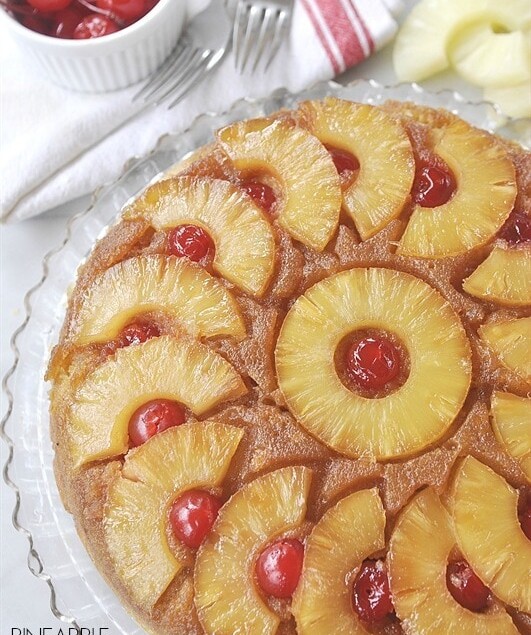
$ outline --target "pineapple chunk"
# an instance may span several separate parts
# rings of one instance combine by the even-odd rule
[[[156,230],[163,230],[184,224],[192,224],[202,227],[209,233],[215,244],[214,269],[226,278],[247,292],[257,295],[263,294],[273,272],[275,261],[275,241],[272,228],[262,212],[241,189],[226,181],[205,178],[177,177],[157,182],[145,191],[125,212],[125,218],[146,218]]]
[[[489,587],[499,599],[521,611],[531,613],[531,586],[529,582],[529,573],[531,569],[531,543],[523,532],[518,519],[518,493],[507,482],[488,467],[469,455],[463,462],[456,476],[453,494],[453,518],[459,546],[464,556],[483,583]]]
[[[265,544],[277,536],[301,524],[306,512],[306,501],[310,487],[311,471],[301,466],[283,468],[256,479],[239,490],[222,508],[210,534],[198,551],[194,574],[195,602],[201,623],[208,634],[225,635],[249,634],[274,635],[279,625],[280,619],[264,602],[254,584],[254,566],[256,558]]]
[[[456,541],[450,517],[432,489],[425,489],[418,494],[401,513],[392,535],[387,559],[393,603],[404,630],[407,634],[438,635],[442,633],[466,635],[509,635],[518,633],[509,615],[498,605],[494,605],[485,613],[473,612],[460,605],[451,595],[446,585],[446,574],[447,564]]]
[[[115,357],[110,359],[90,374],[76,392],[71,406],[70,437],[71,452],[76,467],[90,461],[124,454],[128,448],[128,420],[139,406],[151,400],[161,398],[182,402],[196,415],[202,414],[220,402],[236,398],[247,392],[245,385],[236,371],[225,359],[202,344],[195,341],[164,336],[149,340],[145,343],[118,350]]]
[[[520,84],[506,87],[489,87],[484,90],[484,99],[497,104],[503,113],[509,117],[520,118],[527,118],[531,117],[531,98],[530,79]]]
[[[433,150],[450,166],[456,180],[457,190],[447,203],[434,208],[415,206],[397,250],[400,255],[428,258],[438,258],[456,255],[487,243],[501,227],[513,208],[516,195],[515,172],[513,164],[504,148],[484,132],[475,129],[463,121],[450,123],[443,131]]]
[[[459,32],[458,36],[449,47],[449,54],[452,64],[457,72],[465,79],[473,84],[483,87],[507,87],[531,80],[531,34],[520,31],[501,33],[495,31],[492,24],[482,23],[477,23]]]
[[[151,608],[183,566],[173,554],[168,544],[166,531],[168,520],[169,507],[175,498],[188,489],[206,487],[215,487],[221,485],[243,434],[243,430],[211,421],[174,427],[156,435],[147,442],[127,455],[123,468],[110,487],[103,518],[105,539],[110,556],[120,579],[139,605]]]
[[[495,247],[485,261],[479,265],[475,271],[463,282],[463,290],[471,295],[483,300],[489,301],[508,306],[522,306],[531,304],[531,249],[527,247],[519,248],[507,248]]]
[[[375,107],[332,98],[328,98],[323,102],[311,101],[300,104],[300,110],[307,129],[324,144],[347,150],[360,161],[360,170],[356,180],[343,193],[343,205],[352,218],[363,241],[370,238],[400,214],[405,203],[408,199],[415,175],[415,163],[412,148],[407,134],[404,129],[385,112]]]
[[[480,338],[486,343],[496,355],[504,366],[517,374],[527,381],[531,382],[531,358],[529,354],[531,350],[531,317],[497,322],[480,326],[479,331]]]
[[[338,225],[342,197],[339,177],[333,162],[326,148],[312,135],[300,128],[279,120],[255,119],[237,123],[223,129],[218,134],[218,140],[238,170],[249,173],[265,172],[274,175],[282,191],[278,221],[295,239],[318,251],[322,251],[332,237]]]
[[[393,57],[395,71],[400,81],[420,81],[448,68],[450,63],[448,53],[452,39],[462,30],[475,23],[485,23],[511,31],[524,30],[531,26],[531,6],[527,0],[509,0],[502,2],[495,0],[421,0],[413,9],[403,24],[395,42]]]
[[[493,429],[498,440],[510,455],[518,461],[529,482],[531,482],[531,399],[517,396],[510,393],[494,392],[491,401],[491,409]]]
[[[285,318],[278,341],[275,355],[279,385],[291,411],[309,432],[334,449],[350,457],[364,456],[385,459],[413,454],[424,449],[444,435],[463,405],[471,380],[470,347],[464,330],[456,314],[440,294],[421,280],[402,272],[376,268],[360,269],[343,272],[317,283],[295,302]],[[409,353],[411,368],[409,376],[401,387],[383,398],[367,399],[351,391],[343,385],[336,371],[334,354],[341,340],[351,332],[368,328],[384,329],[398,336]]]
[[[245,338],[245,327],[237,304],[229,291],[199,266],[193,265],[187,260],[157,255],[135,257],[115,265],[103,273],[87,291],[74,327],[73,341],[78,345],[107,341],[116,337],[122,328],[138,314],[158,310],[168,313],[176,318],[190,334],[196,337],[212,337],[218,335],[231,335],[240,339]]]
[[[325,514],[313,529],[307,543],[302,575],[293,599],[292,611],[296,619],[298,635],[350,635],[368,633],[351,608],[351,591],[348,581],[349,574],[360,566],[367,557],[385,547],[385,513],[377,488],[357,492],[343,499]]]

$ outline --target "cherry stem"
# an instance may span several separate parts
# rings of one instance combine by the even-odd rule
[[[125,27],[125,21],[121,19],[115,14],[111,11],[104,9],[102,9],[96,5],[92,4],[89,0],[76,0],[78,4],[83,6],[91,11],[102,15],[114,21],[121,27]]]

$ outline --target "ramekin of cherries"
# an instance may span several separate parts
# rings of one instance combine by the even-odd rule
[[[186,0],[0,0],[0,17],[5,20],[13,36],[38,63],[51,80],[65,87],[83,91],[96,92],[118,89],[139,81],[155,70],[169,54],[174,47],[182,30],[186,12]]]

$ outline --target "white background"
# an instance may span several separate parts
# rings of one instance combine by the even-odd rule
[[[23,299],[26,292],[41,279],[43,256],[62,241],[68,216],[84,208],[86,202],[77,201],[63,206],[43,216],[14,225],[0,225],[0,300],[1,304],[0,363],[0,373],[3,378],[11,365],[13,358],[9,343],[12,333],[24,319]],[[30,629],[36,635],[41,635],[39,628],[50,627],[46,635],[56,635],[62,625],[68,633],[68,627],[55,618],[49,609],[49,591],[47,585],[33,576],[27,568],[28,542],[24,536],[16,532],[11,523],[11,516],[15,500],[12,492],[1,481],[0,486],[1,509],[0,521],[1,568],[0,573],[0,635],[11,635],[14,627]],[[396,84],[391,62],[392,44],[370,59],[340,77],[342,84],[357,78],[374,79],[384,84]],[[481,97],[480,91],[464,83],[450,71],[425,83],[425,87],[431,90],[439,90],[445,88],[457,89],[470,101],[479,101]],[[0,442],[0,465],[4,466],[7,456],[6,446]],[[1,401],[2,416],[7,409],[7,400],[2,392]],[[407,12],[416,0],[406,0]]]

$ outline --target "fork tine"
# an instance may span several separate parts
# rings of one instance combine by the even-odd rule
[[[144,95],[157,84],[159,84],[167,77],[168,73],[177,63],[185,52],[190,49],[189,44],[186,38],[183,38],[169,58],[160,66],[158,70],[142,87],[133,97],[132,100],[134,102]]]
[[[255,47],[255,56],[254,63],[252,67],[252,72],[256,71],[259,62],[261,58],[267,43],[271,38],[272,34],[274,33],[275,25],[272,20],[274,13],[274,9],[268,6],[265,10],[260,32]]]
[[[272,43],[270,49],[269,57],[266,63],[264,68],[264,72],[268,70],[269,67],[280,47],[285,33],[287,29],[289,23],[288,14],[283,8],[278,15],[276,23],[276,28]]]
[[[166,86],[169,81],[172,85],[179,81],[179,79],[186,71],[192,62],[192,59],[197,49],[190,46],[185,49],[179,56],[178,60],[167,69],[156,84],[152,88],[144,97],[145,101],[154,97],[157,99],[157,93]],[[175,75],[173,73],[177,68],[177,71]]]
[[[202,59],[201,62],[196,69],[189,77],[186,82],[184,82],[180,85],[180,89],[175,97],[168,107],[169,110],[173,108],[199,83],[196,81],[201,75],[205,76],[211,68],[210,63],[217,55],[218,51],[209,51],[209,54]]]
[[[243,73],[247,64],[253,45],[253,38],[261,22],[262,9],[252,5],[249,10],[249,15],[243,43],[238,61],[238,72]]]
[[[193,52],[192,56],[183,72],[180,72],[178,77],[172,78],[162,87],[162,91],[156,97],[156,102],[160,103],[166,99],[181,86],[187,82],[190,75],[194,73],[198,67],[200,67],[204,58],[205,57],[210,54],[211,50],[204,50],[196,48]]]
[[[238,61],[241,51],[241,40],[243,36],[243,28],[245,13],[248,8],[245,0],[238,0],[237,2],[235,16],[233,26],[233,32],[232,41],[235,60],[235,67],[238,68]]]

